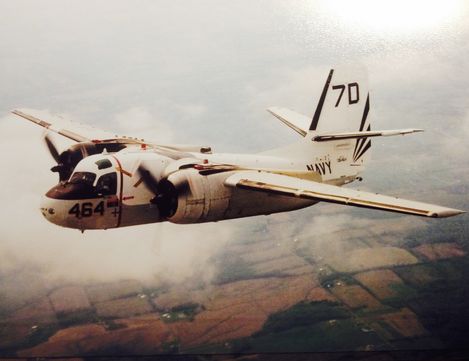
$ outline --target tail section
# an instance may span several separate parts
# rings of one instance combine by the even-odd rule
[[[316,169],[316,164],[321,164],[325,158],[331,163],[330,172],[320,172],[323,178],[337,178],[350,177],[357,174],[362,168],[367,158],[371,144],[368,134],[371,130],[369,116],[370,104],[366,71],[362,68],[331,69],[329,72],[312,119],[307,122],[306,117],[284,108],[268,108],[270,112],[284,123],[306,138],[299,142],[286,147],[267,152],[268,154],[283,155],[289,155],[297,159],[303,159],[307,162],[308,170]]]
[[[308,170],[318,172],[323,182],[335,183],[339,185],[353,181],[363,169],[370,155],[371,141],[371,128],[369,115],[370,111],[370,103],[366,71],[361,68],[356,69],[330,69],[316,108],[305,137],[303,144],[296,144],[309,158]],[[328,166],[324,168],[320,166],[324,163]]]
[[[367,74],[364,68],[342,69],[337,70],[332,68],[329,72],[312,119],[308,122],[306,117],[284,108],[268,108],[270,112],[288,126],[304,137],[301,141],[286,147],[267,152],[265,154],[288,157],[305,161],[307,170],[317,172],[321,177],[322,181],[342,184],[353,180],[363,169],[370,156],[371,137],[381,136],[402,135],[422,131],[418,129],[405,129],[372,131],[370,121],[370,103]]]

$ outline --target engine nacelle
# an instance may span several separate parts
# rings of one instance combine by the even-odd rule
[[[169,222],[178,223],[193,223],[213,221],[224,219],[224,216],[228,208],[232,190],[222,184],[228,175],[224,173],[207,176],[200,175],[196,169],[191,168],[180,170],[170,175],[167,180],[173,185],[177,193],[177,207],[171,216],[167,218]]]

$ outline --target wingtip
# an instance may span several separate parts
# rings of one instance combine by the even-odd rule
[[[433,217],[440,218],[445,218],[454,216],[466,213],[466,211],[455,209],[445,209],[445,210],[435,213],[434,212],[431,216]]]

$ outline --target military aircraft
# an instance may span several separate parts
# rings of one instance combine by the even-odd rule
[[[156,144],[142,139],[118,136],[92,128],[72,125],[63,126],[60,121],[49,122],[17,110],[12,113],[77,142],[60,154],[49,136],[45,136],[46,145],[57,164],[51,170],[59,174],[59,183],[50,189],[43,198],[40,208],[46,220],[58,225],[81,230],[114,228],[166,221],[182,224],[217,221],[296,210],[322,202],[326,202],[429,217],[450,217],[464,212],[460,210],[340,187],[356,180],[361,180],[360,175],[369,157],[372,137],[403,135],[422,131],[421,129],[371,130],[369,115],[370,103],[366,76],[330,69],[312,119],[285,108],[268,108],[269,112],[301,136],[294,144],[256,154],[237,154],[215,153],[207,146],[175,145]]]

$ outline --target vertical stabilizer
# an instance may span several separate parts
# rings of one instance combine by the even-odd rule
[[[309,128],[309,136],[315,136],[327,133],[354,132],[370,131],[371,127],[369,118],[370,104],[367,74],[365,69],[361,68],[341,68],[339,69],[330,69]],[[362,167],[368,158],[371,145],[371,139],[367,137],[339,141],[334,141],[327,147],[332,147],[331,152],[336,153],[341,153],[342,159],[347,158],[347,163],[353,166]]]
[[[338,69],[331,69],[328,74],[315,110],[308,127],[304,127],[305,138],[289,146],[267,152],[265,154],[278,155],[288,155],[294,159],[305,159],[307,170],[316,171],[322,176],[323,181],[331,181],[335,180],[347,182],[355,178],[363,169],[369,158],[371,145],[370,104],[367,74],[365,69],[360,67],[342,67]],[[363,136],[359,136],[361,132],[370,132]],[[349,136],[339,136],[340,134]]]
[[[361,68],[342,68],[338,69],[331,69],[329,73],[313,116],[309,130],[316,133],[329,132],[340,132],[361,131],[366,129],[368,124],[366,118],[368,114],[364,114],[366,109],[369,109],[369,95],[367,75],[365,70]]]

